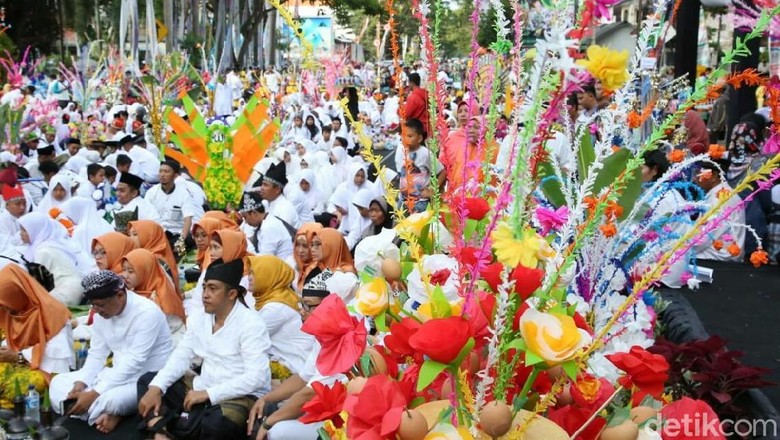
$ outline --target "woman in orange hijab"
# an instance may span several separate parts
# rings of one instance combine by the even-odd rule
[[[209,253],[210,238],[212,233],[222,228],[222,224],[217,218],[206,218],[204,217],[194,224],[192,228],[192,232],[193,238],[196,244],[196,260],[201,272],[204,273],[210,262]]]
[[[227,214],[222,211],[208,211],[200,218],[204,219],[205,218],[216,219],[221,223],[221,227],[218,229],[224,229],[239,230],[238,223]]]
[[[304,284],[308,281],[313,270],[317,268],[318,262],[312,258],[311,245],[314,235],[322,231],[324,227],[319,223],[305,223],[297,231],[294,242],[294,257],[296,265],[297,278],[296,279],[296,291],[301,292]]]
[[[209,257],[212,262],[220,258],[226,263],[239,259],[244,259],[244,275],[249,275],[249,262],[246,257],[252,255],[248,250],[248,244],[246,235],[243,232],[225,229],[212,232],[209,242]]]
[[[136,220],[128,223],[128,230],[130,238],[136,241],[137,247],[148,250],[165,263],[165,269],[171,276],[176,293],[180,291],[178,283],[179,283],[178,265],[164,230],[158,223],[148,220]]]
[[[97,267],[101,270],[110,270],[117,274],[121,274],[123,270],[122,267],[122,258],[131,251],[137,248],[136,242],[126,235],[118,232],[109,232],[93,239],[92,244],[92,254],[95,259]]]
[[[127,254],[122,261],[124,278],[128,289],[138,294],[156,302],[167,317],[169,327],[172,335],[180,331],[184,331],[185,314],[182,299],[176,291],[172,281],[159,262],[156,256],[147,249],[136,249]]]
[[[313,235],[312,242],[312,256],[318,263],[320,269],[328,269],[334,272],[339,271],[346,272],[357,273],[353,263],[353,259],[343,235],[335,229],[331,228],[324,228]]]
[[[0,327],[4,331],[9,347],[0,348],[0,374],[3,378],[2,394],[0,394],[0,407],[9,408],[14,395],[13,379],[18,379],[21,385],[33,384],[39,392],[44,392],[50,373],[61,373],[69,371],[73,355],[73,343],[69,311],[65,306],[53,297],[35,280],[16,264],[9,264],[0,271]],[[19,365],[20,351],[23,358],[30,363],[29,368]]]

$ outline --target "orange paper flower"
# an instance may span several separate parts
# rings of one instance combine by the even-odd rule
[[[750,262],[757,268],[761,266],[769,263],[768,253],[763,250],[759,248],[751,254],[750,258]]]
[[[668,157],[669,161],[673,163],[677,163],[681,162],[685,159],[686,155],[685,151],[681,150],[673,150],[669,153]]]
[[[725,146],[720,145],[716,144],[711,144],[709,147],[708,153],[710,157],[714,160],[722,159],[724,156],[726,152],[726,150]]]
[[[720,251],[723,247],[723,242],[720,240],[715,240],[713,243],[713,247],[716,251]]]
[[[727,251],[728,251],[730,255],[736,257],[740,255],[741,249],[736,243],[732,243],[728,246]]]
[[[620,217],[623,213],[623,207],[618,204],[618,203],[614,201],[610,201],[605,211],[605,215],[610,219],[615,219]]]
[[[613,236],[617,233],[616,227],[614,223],[610,222],[600,226],[600,228],[599,228],[605,237],[609,238]]]
[[[642,121],[641,115],[634,111],[629,112],[627,119],[628,127],[632,129],[637,128],[641,125]]]
[[[583,201],[586,206],[588,210],[594,210],[598,202],[597,201],[594,197],[588,196],[583,199]]]

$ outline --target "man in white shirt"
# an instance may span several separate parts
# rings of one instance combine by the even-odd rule
[[[153,154],[145,149],[134,144],[135,137],[120,130],[111,140],[117,143],[117,149],[116,156],[125,154],[133,160],[128,171],[140,177],[145,181],[151,183],[157,183],[160,163],[159,159]]]
[[[742,262],[744,255],[743,249],[746,231],[744,226],[746,220],[744,208],[738,208],[724,221],[701,241],[694,246],[698,259],[719,261]],[[721,180],[721,172],[714,164],[707,162],[702,162],[698,173],[692,180],[706,192],[705,202],[710,210],[719,203],[719,193],[731,191],[731,187],[726,182]],[[741,203],[739,195],[733,195],[721,209],[727,210]],[[723,171],[727,173],[730,162],[726,159],[715,160]]]
[[[175,251],[177,247],[173,244],[178,242],[187,243],[187,248],[194,248],[195,243],[190,237],[190,233],[193,223],[198,221],[204,213],[203,208],[195,203],[195,198],[190,192],[185,184],[176,184],[176,180],[180,174],[181,170],[180,166],[176,161],[168,160],[161,164],[159,170],[159,179],[160,183],[154,186],[147,191],[144,198],[155,207],[161,218],[160,225],[165,229],[168,239]]]
[[[283,194],[284,187],[288,182],[286,175],[286,166],[284,162],[271,165],[264,175],[260,190],[261,197],[269,202],[267,213],[276,217],[295,229],[300,228],[300,222],[298,213],[295,207]]]
[[[25,164],[25,168],[32,179],[42,179],[43,175],[39,169],[39,164],[46,162],[54,161],[56,157],[56,153],[54,147],[50,145],[37,148],[37,157],[30,160]]]
[[[293,254],[292,238],[288,230],[282,222],[277,218],[268,214],[262,202],[262,198],[257,193],[245,192],[242,201],[239,212],[244,220],[240,228],[247,235],[248,250],[257,255],[273,255],[281,259],[285,260]]]
[[[180,416],[186,412],[192,438],[227,439],[241,438],[254,399],[266,394],[272,388],[268,354],[271,343],[265,325],[254,310],[248,308],[243,300],[245,289],[239,286],[244,270],[243,260],[239,259],[225,264],[220,258],[210,264],[204,277],[203,302],[205,313],[189,318],[187,332],[161,371],[144,375],[138,383],[139,411],[150,431],[165,434],[164,429],[176,437],[182,436],[176,430]],[[190,381],[185,376],[196,356],[203,360],[200,373]]]
[[[87,179],[83,180],[76,191],[76,195],[94,200],[95,200],[94,194],[96,190],[101,189],[105,183],[105,169],[100,164],[90,164],[86,166]]]
[[[137,220],[151,220],[160,223],[161,219],[157,210],[151,203],[140,196],[140,189],[143,184],[143,180],[139,177],[133,174],[127,172],[122,174],[117,185],[116,195],[119,208],[114,211],[115,219],[117,213],[132,212],[137,209]]]
[[[172,343],[165,316],[159,306],[152,301],[127,290],[122,279],[112,272],[103,270],[91,273],[82,280],[85,297],[95,311],[90,348],[83,368],[75,372],[60,374],[53,378],[50,387],[50,396],[53,409],[59,409],[65,400],[76,399],[67,415],[85,415],[89,423],[105,434],[110,432],[121,422],[122,418],[135,413],[137,398],[137,381],[144,373],[157,370],[164,365],[172,350]],[[112,367],[106,367],[106,361],[113,354]]]

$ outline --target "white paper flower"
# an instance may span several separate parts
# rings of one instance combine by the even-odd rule
[[[363,271],[369,268],[376,274],[381,274],[381,269],[382,261],[387,258],[400,261],[400,250],[393,242],[397,236],[396,232],[391,229],[383,229],[378,235],[367,237],[360,241],[355,249],[355,266],[358,271]]]
[[[687,287],[692,290],[698,290],[700,286],[701,281],[697,278],[696,277],[692,277],[687,280]]]
[[[444,283],[440,285],[444,294],[448,301],[453,302],[458,299],[458,289],[460,284],[458,274],[458,265],[457,260],[448,256],[439,254],[424,256],[421,262],[422,270],[422,275],[417,264],[407,278],[408,292],[410,299],[420,304],[426,303],[436,287],[428,281],[433,274],[443,270],[449,270],[450,274]],[[427,282],[422,282],[424,278]]]

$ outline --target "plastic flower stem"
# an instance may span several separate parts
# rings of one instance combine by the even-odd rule
[[[623,386],[621,385],[612,394],[585,422],[571,437],[571,439],[575,439],[594,421],[601,411],[603,411],[609,404],[618,394],[619,392],[623,390]]]
[[[451,366],[447,368],[451,371],[451,378],[454,384],[455,394],[455,398],[459,401],[462,391],[460,383],[458,379],[458,374],[459,366]],[[463,405],[457,404],[455,407],[459,426],[464,426],[465,422],[464,414],[465,410]],[[460,403],[458,402],[452,402],[455,403]]]
[[[530,390],[533,384],[542,370],[535,366],[529,376],[526,380],[521,391],[520,390],[519,396],[526,397]]]

